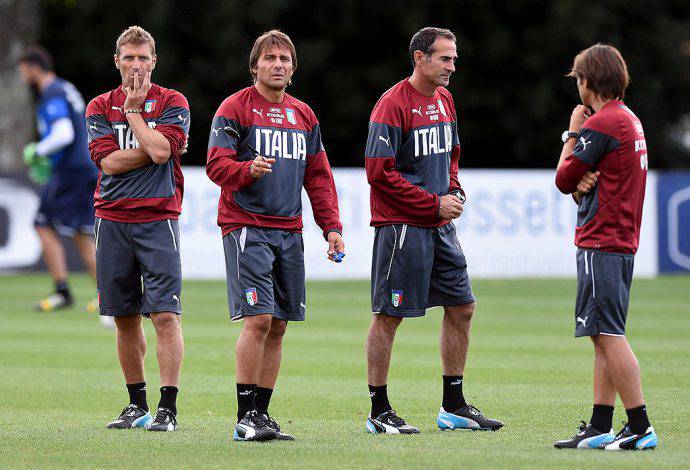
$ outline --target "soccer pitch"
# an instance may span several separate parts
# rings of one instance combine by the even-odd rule
[[[115,418],[128,401],[115,353],[113,332],[102,329],[94,315],[82,310],[94,290],[85,276],[73,279],[78,307],[51,315],[31,312],[30,305],[51,287],[47,276],[0,276],[0,467],[168,467],[320,468],[337,467],[397,468],[487,466],[491,467],[686,466],[690,455],[690,276],[633,280],[628,327],[630,341],[640,360],[649,413],[661,441],[658,450],[645,452],[560,451],[551,447],[554,440],[574,435],[580,419],[588,420],[591,409],[591,380],[593,353],[589,340],[572,338],[575,279],[475,280],[474,286],[478,299],[466,372],[465,394],[471,403],[507,424],[500,432],[440,432],[434,423],[441,397],[441,375],[438,345],[441,309],[431,310],[424,319],[406,320],[400,328],[393,354],[389,384],[391,402],[404,418],[421,429],[419,436],[366,435],[364,424],[369,409],[364,344],[370,319],[368,282],[309,282],[306,323],[291,324],[286,335],[282,368],[270,410],[287,431],[297,436],[295,442],[235,443],[230,440],[235,409],[234,344],[242,325],[229,322],[224,282],[185,281],[183,293],[185,354],[178,404],[180,429],[175,433],[151,433],[141,429],[121,431],[105,429],[105,422]],[[157,404],[159,383],[152,325],[147,321],[147,375],[150,407]],[[625,415],[618,401],[614,421],[617,432]]]

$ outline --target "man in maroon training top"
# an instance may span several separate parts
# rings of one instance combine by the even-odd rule
[[[171,431],[177,428],[176,396],[183,353],[183,343],[180,321],[181,310],[180,299],[182,285],[178,220],[181,209],[184,182],[179,162],[187,140],[190,119],[188,101],[179,92],[153,84],[150,79],[156,63],[155,42],[148,32],[135,25],[124,31],[116,42],[115,63],[123,81],[116,89],[98,96],[89,103],[86,113],[90,154],[100,173],[95,194],[96,220],[95,228],[97,280],[100,314],[114,317],[117,330],[117,351],[131,401],[117,419],[108,424],[109,428],[145,427],[154,431]],[[145,338],[140,315],[151,318],[158,338],[157,353],[160,369],[161,397],[154,420],[148,411],[144,372]]]
[[[282,339],[289,321],[305,320],[306,304],[301,195],[304,186],[311,202],[315,219],[328,243],[328,257],[337,262],[345,252],[336,189],[328,160],[322,143],[319,123],[310,107],[285,92],[297,65],[295,46],[287,35],[273,29],[257,39],[250,54],[249,69],[255,84],[227,97],[216,112],[210,132],[206,170],[210,179],[221,187],[217,224],[221,227],[226,261],[228,302],[232,321],[245,320],[236,348],[236,370],[238,413],[233,438],[238,441],[269,440],[273,439],[292,440],[292,436],[282,432],[268,410],[281,362]]]
[[[578,287],[575,316],[575,337],[591,337],[595,352],[594,375],[594,406],[590,424],[584,424],[573,438],[556,442],[556,448],[605,448],[609,450],[634,450],[656,448],[658,438],[648,419],[641,384],[639,364],[624,335],[633,270],[634,256],[638,247],[648,163],[646,140],[640,119],[622,102],[629,80],[626,64],[618,50],[610,45],[597,44],[576,55],[570,76],[575,77],[582,104],[575,107],[571,117],[569,129],[562,134],[564,144],[557,169],[556,185],[561,192],[572,195],[579,205],[576,232]],[[626,409],[629,423],[615,436],[613,432],[612,423],[616,393],[620,397]]]
[[[404,434],[419,433],[418,429],[408,424],[392,409],[387,396],[387,377],[395,333],[403,318],[421,317],[429,307],[444,306],[440,347],[443,366],[443,402],[436,421],[441,429],[471,429],[496,430],[504,425],[501,421],[488,418],[464,400],[462,388],[470,326],[475,304],[464,254],[457,239],[453,221],[462,213],[465,196],[458,180],[460,146],[457,131],[457,115],[451,94],[446,88],[457,57],[455,37],[450,30],[427,27],[413,35],[409,49],[413,70],[412,76],[401,81],[383,94],[371,114],[365,159],[367,176],[371,187],[371,225],[375,227],[371,287],[373,317],[367,341],[368,378],[372,409],[365,428],[371,433]]]

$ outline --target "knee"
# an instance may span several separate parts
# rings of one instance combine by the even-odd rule
[[[282,320],[273,319],[271,323],[270,328],[268,335],[269,339],[277,341],[281,341],[286,332],[287,326],[287,322]]]
[[[263,314],[261,315],[251,316],[244,318],[244,330],[245,330],[253,335],[261,337],[266,337],[271,329],[272,316],[268,314]]]
[[[141,328],[141,316],[137,314],[133,315],[121,316],[114,317],[115,324],[118,331],[125,334],[133,332],[138,332]]]
[[[475,304],[473,301],[472,303],[458,306],[446,307],[445,313],[455,320],[461,321],[468,322],[472,319],[475,309]]]
[[[373,321],[372,328],[389,333],[395,333],[403,318],[394,316],[380,313],[374,315]]]
[[[180,322],[179,315],[169,312],[162,313],[157,313],[151,314],[151,318],[155,329],[158,334],[163,334],[175,332],[179,328]]]

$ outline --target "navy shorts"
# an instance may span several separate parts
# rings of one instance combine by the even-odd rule
[[[93,232],[95,216],[94,203],[94,193],[98,179],[92,178],[89,174],[85,175],[82,171],[73,173],[54,173],[41,191],[40,204],[35,220],[35,226],[42,227],[53,227],[60,235],[72,236],[78,233],[88,234]]]
[[[301,234],[277,229],[269,229],[254,227],[243,227],[227,234],[223,238],[223,242],[226,264],[228,304],[232,321],[238,321],[247,316],[270,314],[281,320],[290,321],[301,321],[305,320],[306,300],[303,240]]]
[[[149,317],[151,313],[170,312],[181,314],[180,298],[182,286],[181,266],[179,248],[180,234],[177,220],[165,220],[143,223],[123,223],[97,218],[95,228],[98,297],[101,316],[123,316],[140,313]]]
[[[426,309],[438,306],[449,306],[469,304],[475,301],[467,271],[466,259],[456,235],[454,224],[450,223],[438,228],[423,228],[406,225],[390,225],[376,228],[373,252],[371,284],[372,311],[400,317],[417,317],[425,315]]]
[[[578,285],[575,314],[576,327],[575,332],[575,337],[594,336],[598,334],[618,336],[624,336],[629,300],[629,295],[633,272],[634,256],[626,254],[617,254],[578,248],[576,256]]]

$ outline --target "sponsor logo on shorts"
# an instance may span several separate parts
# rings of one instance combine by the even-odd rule
[[[249,288],[245,290],[246,298],[247,301],[250,306],[254,306],[258,301],[258,297],[257,293],[256,288]]]
[[[401,290],[392,290],[392,295],[391,300],[392,304],[394,307],[398,307],[402,305],[403,299],[403,291]]]
[[[584,319],[578,316],[576,320],[576,322],[581,322],[583,327],[586,327],[586,323],[588,318],[588,316],[585,316]]]

